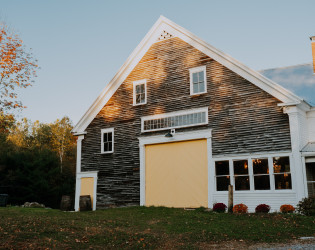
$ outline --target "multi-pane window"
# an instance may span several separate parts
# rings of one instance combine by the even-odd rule
[[[230,184],[234,186],[234,191],[275,190],[292,189],[292,185],[290,167],[290,156],[273,157],[269,157],[253,158],[241,159],[243,160],[235,159],[228,160],[223,159],[215,162],[215,168],[216,190],[219,191],[227,191]],[[307,168],[309,189],[311,194],[315,193],[315,166],[314,169]],[[310,178],[313,181],[309,181]]]
[[[227,191],[230,184],[229,161],[218,161],[216,162],[215,163],[216,182],[217,191]]]
[[[146,104],[147,97],[146,96],[146,80],[141,80],[133,83],[133,105],[137,105]]]
[[[270,190],[270,181],[269,174],[268,159],[253,159],[252,162],[253,166],[254,182],[254,186],[255,190]]]
[[[206,93],[207,91],[206,72],[206,67],[204,66],[200,67],[198,67],[196,68],[190,69],[190,94],[192,95]]]
[[[168,113],[152,116],[142,118],[142,132],[152,131],[163,130],[171,128],[177,128],[195,126],[199,125],[208,124],[208,107],[193,110],[181,111],[180,113],[176,112]]]
[[[110,153],[114,152],[114,129],[112,128],[108,128],[110,129],[102,129],[101,132],[101,153]]]
[[[291,189],[292,187],[291,179],[290,166],[290,162],[289,157],[273,157],[274,181],[275,179],[275,189]]]
[[[248,167],[248,161],[246,160],[235,160],[233,161],[234,171],[235,189],[236,190],[250,190],[249,176]]]

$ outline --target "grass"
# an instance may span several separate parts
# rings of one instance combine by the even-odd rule
[[[9,207],[0,209],[0,248],[76,248],[80,249],[93,248],[133,248],[200,248],[218,242],[240,241],[250,243],[287,242],[302,236],[314,236],[315,230],[315,224],[314,217],[308,217],[295,214],[268,214],[264,215],[252,214],[233,215],[208,212],[203,209],[189,210],[167,208],[143,207],[118,208],[89,212],[63,212],[52,209],[39,209]]]

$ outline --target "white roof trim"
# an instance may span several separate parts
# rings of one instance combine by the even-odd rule
[[[281,86],[246,66],[197,37],[190,32],[163,16],[160,17],[125,62],[113,78],[108,84],[72,130],[73,133],[83,133],[87,127],[108,101],[131,72],[151,46],[154,42],[155,43],[163,30],[168,30],[166,31],[174,36],[172,37],[178,37],[210,57],[254,84],[278,99],[282,102],[288,103],[292,102],[296,102],[300,103],[305,101]]]

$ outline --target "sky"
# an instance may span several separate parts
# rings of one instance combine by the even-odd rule
[[[14,32],[18,34],[27,48],[31,48],[41,68],[33,86],[19,91],[19,98],[27,108],[21,112],[17,114],[17,118],[26,117],[33,121],[52,122],[65,116],[69,116],[75,125],[80,119],[156,21],[162,15],[180,25],[210,44],[233,57],[254,70],[260,70],[308,63],[312,62],[310,36],[315,35],[315,23],[314,18],[315,0],[263,0],[222,0],[214,1],[196,0],[192,1],[180,0],[162,0],[156,1],[124,0],[106,1],[56,0],[52,1],[34,0],[0,0],[0,20],[6,22]]]

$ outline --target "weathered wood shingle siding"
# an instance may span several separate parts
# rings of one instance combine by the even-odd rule
[[[178,38],[173,38],[154,44],[116,92],[87,128],[87,133],[82,145],[82,171],[89,171],[98,170],[97,206],[124,205],[139,204],[139,156],[138,137],[156,134],[165,134],[165,131],[141,134],[140,118],[143,116],[201,107],[209,107],[209,125],[176,130],[183,131],[207,128],[213,128],[213,155],[291,150],[288,117],[277,105],[280,101],[270,95]],[[206,65],[208,93],[197,96],[190,96],[189,68]],[[115,153],[101,155],[101,129],[115,127]],[[133,81],[147,79],[147,105],[133,106]]]

